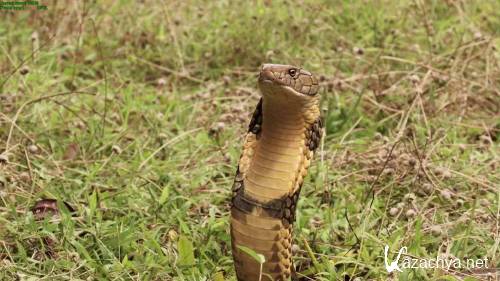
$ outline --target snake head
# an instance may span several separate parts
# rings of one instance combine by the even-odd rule
[[[261,90],[264,95],[270,94],[275,95],[279,93],[286,93],[286,94],[302,98],[312,97],[317,95],[319,87],[317,78],[309,72],[299,67],[289,65],[271,64],[263,64],[259,76],[258,83]]]

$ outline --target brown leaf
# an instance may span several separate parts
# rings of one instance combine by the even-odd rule
[[[63,157],[64,160],[74,160],[77,156],[79,153],[79,148],[78,144],[74,143],[70,143],[66,148],[66,150]]]
[[[41,220],[50,215],[51,216],[58,216],[59,212],[56,199],[42,199],[38,201],[37,201],[33,207],[32,212],[35,216],[36,221],[37,220]],[[75,212],[75,211],[68,203],[64,202],[63,202],[67,209],[71,212]]]

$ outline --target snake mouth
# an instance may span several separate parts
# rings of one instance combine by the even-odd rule
[[[283,84],[280,80],[265,78],[259,78],[258,85],[260,89],[263,96],[273,99],[277,99],[281,100],[284,99],[288,100],[290,98],[294,97],[298,98],[302,98],[303,95],[291,87]]]
[[[258,82],[261,83],[272,84],[277,82],[277,80],[276,78],[271,71],[265,70],[264,69],[259,73]]]
[[[261,83],[272,84],[274,81],[270,79],[266,78],[259,78],[259,83]]]

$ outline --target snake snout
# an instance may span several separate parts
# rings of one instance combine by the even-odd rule
[[[261,68],[261,70],[259,74],[259,81],[260,83],[265,81],[270,82],[274,81],[276,78],[272,70],[271,64],[263,64]]]

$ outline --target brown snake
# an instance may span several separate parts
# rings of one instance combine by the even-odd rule
[[[318,81],[311,73],[300,68],[288,65],[263,64],[259,76],[258,83],[262,96],[252,117],[243,147],[232,189],[231,228],[232,252],[238,281],[271,280],[289,280],[294,271],[292,260],[292,228],[295,218],[295,211],[301,187],[314,153],[319,144],[322,134],[322,125],[319,106]],[[261,272],[259,263],[237,246],[244,246],[266,257]]]

